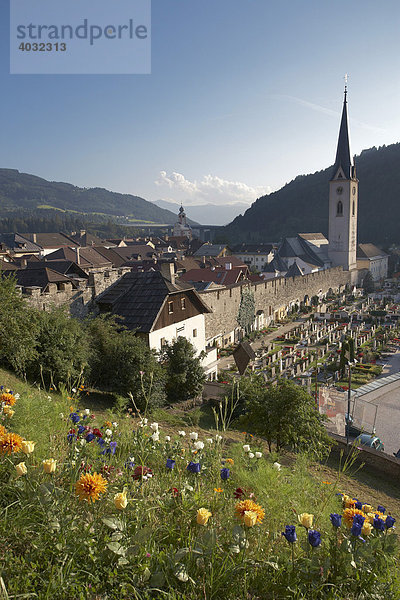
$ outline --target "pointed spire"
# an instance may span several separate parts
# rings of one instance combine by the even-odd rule
[[[334,177],[341,166],[346,179],[351,179],[352,175],[352,161],[350,151],[347,109],[347,85],[345,85],[344,94],[344,99],[342,115],[339,134],[336,157],[332,177]]]

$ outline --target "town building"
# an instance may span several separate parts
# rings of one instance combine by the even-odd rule
[[[232,249],[232,254],[238,258],[251,268],[255,269],[260,272],[264,270],[265,266],[271,262],[275,254],[275,246],[269,243],[251,244],[242,243],[236,246]]]
[[[357,248],[357,268],[360,272],[360,276],[363,277],[363,272],[369,271],[371,274],[374,281],[378,283],[383,281],[388,276],[388,263],[389,255],[370,242],[366,244],[359,244]]]

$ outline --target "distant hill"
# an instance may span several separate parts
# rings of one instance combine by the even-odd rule
[[[153,203],[134,195],[112,192],[102,188],[80,188],[67,183],[51,182],[33,175],[21,173],[17,170],[9,169],[0,169],[0,211],[3,216],[21,208],[30,210],[43,209],[65,210],[80,213],[130,217],[131,222],[140,221],[169,224],[175,223],[177,219],[177,214],[157,206]]]
[[[294,235],[299,232],[321,232],[328,235],[328,211],[329,183],[332,167],[329,168],[309,175],[300,175],[279,190],[258,199],[243,215],[236,218],[227,226],[221,230],[220,236],[231,241],[278,241],[281,237]],[[371,242],[385,246],[400,241],[400,142],[392,145],[364,150],[356,159],[357,173],[359,187],[358,242]]]
[[[244,213],[250,205],[238,202],[233,204],[215,204],[209,203],[201,205],[187,205],[184,203],[185,213],[192,219],[206,225],[225,225],[229,223],[238,215]],[[160,199],[153,202],[158,206],[167,209],[176,213],[180,205]]]

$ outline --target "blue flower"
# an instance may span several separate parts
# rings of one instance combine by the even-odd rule
[[[378,517],[378,515],[375,515],[372,525],[373,525],[373,527],[379,531],[384,531],[385,529],[385,524],[384,520]]]
[[[330,513],[330,519],[333,526],[337,528],[341,526],[342,517],[343,516],[336,513],[332,513],[331,515]]]
[[[363,506],[362,502],[358,501],[355,504],[355,508],[359,510],[362,510],[362,506]]]
[[[79,425],[78,430],[78,434],[82,434],[85,430],[85,427],[81,425]]]
[[[95,439],[96,437],[93,433],[89,433],[86,437],[86,442],[88,442],[88,443]]]
[[[112,455],[115,455],[117,444],[118,443],[114,441],[111,441],[109,445],[110,449]]]
[[[132,461],[128,461],[130,460],[126,461],[124,466],[129,469],[133,469],[135,467],[135,463]]]
[[[353,524],[351,530],[351,534],[356,537],[358,537],[361,535],[363,524],[353,520]]]
[[[308,540],[312,547],[318,547],[321,543],[321,534],[319,531],[310,529],[308,533]]]
[[[387,529],[392,528],[396,520],[395,518],[390,515],[388,515],[385,521],[385,525]]]
[[[80,416],[75,412],[71,412],[69,416],[69,417],[74,424],[78,423],[80,420]]]
[[[295,526],[291,525],[286,525],[285,528],[285,532],[282,532],[282,534],[286,539],[289,543],[293,543],[297,541],[297,537],[296,530]]]
[[[67,435],[67,439],[69,443],[72,443],[73,440],[76,439],[76,435],[72,433],[70,433]]]
[[[173,470],[172,469],[174,468],[175,464],[176,461],[172,459],[168,458],[166,462],[166,468]]]
[[[105,444],[105,442],[103,438],[97,438],[97,442],[102,448]]]
[[[222,468],[220,472],[220,475],[222,480],[226,480],[228,479],[230,475],[230,471],[229,468]]]
[[[359,514],[355,514],[353,518],[353,523],[356,523],[362,526],[363,526],[365,520],[365,516]]]
[[[191,461],[188,465],[186,469],[192,473],[200,473],[201,469],[201,464],[199,463],[195,463]]]
[[[379,504],[377,508],[378,512],[379,512],[383,514],[385,513],[386,509],[386,508],[380,505]]]

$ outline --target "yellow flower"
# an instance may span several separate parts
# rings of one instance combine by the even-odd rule
[[[110,428],[114,427],[113,426],[111,422],[109,421],[105,421],[104,426]]]
[[[35,445],[36,442],[32,441],[28,441],[24,440],[22,443],[22,445],[21,449],[24,454],[29,455],[32,453],[33,453]]]
[[[94,502],[99,499],[100,493],[104,493],[107,488],[107,482],[101,474],[95,473],[91,474],[82,474],[79,480],[75,485],[75,491],[78,496],[80,500],[90,501]]]
[[[371,532],[373,527],[372,526],[367,520],[365,520],[362,529],[362,535],[366,536],[370,535]]]
[[[225,461],[227,464],[234,465],[234,460],[230,458],[227,458]]]
[[[345,494],[343,494],[342,500],[344,508],[348,509],[349,508],[353,508],[356,502],[357,501],[352,498],[351,498]]]
[[[353,519],[356,514],[361,515],[365,517],[365,514],[361,510],[353,508],[348,508],[343,511],[343,516],[345,523],[349,529],[350,528],[351,528],[353,524]]]
[[[124,492],[118,493],[114,496],[114,504],[116,508],[120,510],[124,510],[126,508],[128,500],[127,499],[127,495],[126,491],[122,491]]]
[[[308,529],[312,528],[314,515],[312,514],[307,513],[303,513],[298,515],[298,519],[300,524],[306,528]]]
[[[0,437],[4,436],[7,432],[6,428],[2,425],[0,423]]]
[[[261,523],[265,515],[265,511],[262,507],[251,500],[243,500],[238,502],[235,506],[236,516],[244,523],[244,516],[247,511],[251,512],[255,512],[257,515],[257,523]]]
[[[5,405],[12,406],[16,403],[16,399],[12,394],[8,393],[2,393],[0,396],[0,403],[4,403]]]
[[[223,489],[221,488],[214,488],[214,492],[218,493],[222,493],[223,491]]]
[[[245,511],[243,520],[245,525],[248,527],[252,527],[256,525],[258,516],[256,512],[252,511]]]
[[[25,462],[19,462],[21,463],[17,464],[15,468],[16,468],[17,475],[18,477],[23,476],[27,474],[27,468],[25,464]]]
[[[0,454],[7,454],[16,453],[20,451],[22,446],[23,438],[17,434],[11,433],[6,433],[0,437]]]
[[[43,460],[43,468],[45,473],[50,474],[54,473],[56,469],[57,463],[57,462],[55,459],[51,458],[52,459]]]
[[[373,512],[373,508],[372,506],[368,504],[364,504],[362,507],[363,512],[367,514]]]
[[[210,511],[205,508],[199,508],[197,512],[197,524],[205,526],[212,515]]]
[[[9,407],[11,406],[6,405],[3,410],[3,413],[9,418],[11,418],[15,413],[16,412]]]

